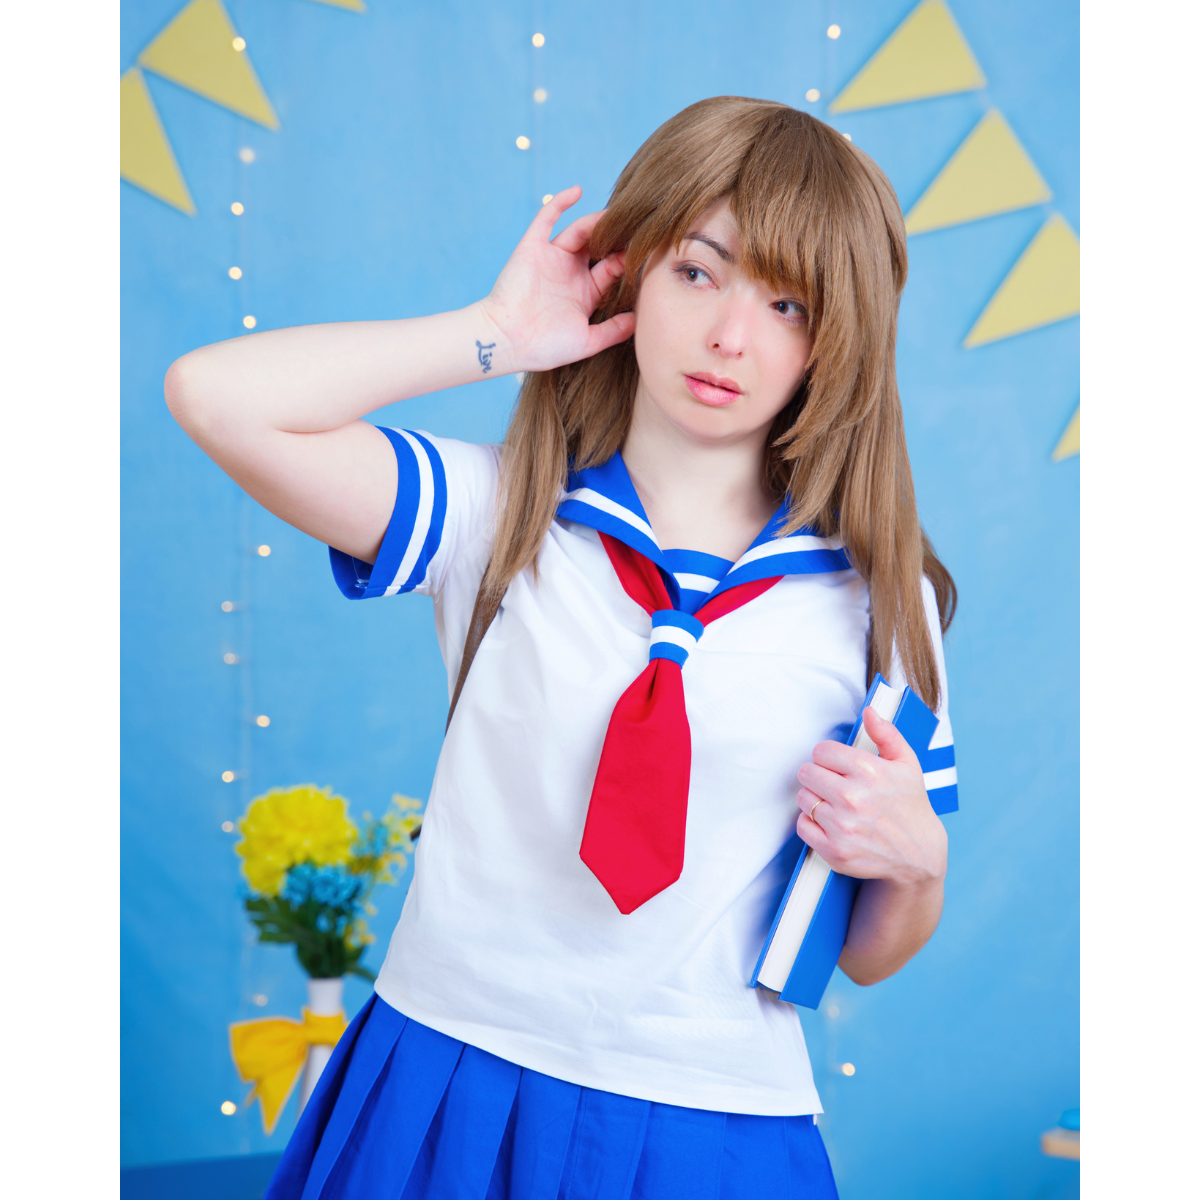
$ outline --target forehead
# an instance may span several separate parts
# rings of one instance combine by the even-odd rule
[[[724,197],[703,212],[689,224],[683,237],[696,233],[703,234],[716,240],[736,255],[741,245],[741,234],[728,197]]]
[[[744,237],[730,195],[725,195],[702,211],[681,229],[678,252],[693,253],[709,242],[709,249],[726,261],[727,268],[774,291],[787,291],[808,296],[812,294],[810,284],[811,274],[797,258],[795,247],[787,246],[789,239],[785,228],[765,229],[757,222],[752,227],[749,239]],[[716,242],[726,253],[722,254],[711,245]],[[695,235],[702,237],[702,241],[688,240]]]

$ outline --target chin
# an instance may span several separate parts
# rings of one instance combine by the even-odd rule
[[[680,431],[697,440],[716,442],[735,440],[755,432],[761,423],[748,419],[749,415],[739,402],[724,406],[710,406],[696,400],[690,394],[672,405],[669,412],[665,414]]]

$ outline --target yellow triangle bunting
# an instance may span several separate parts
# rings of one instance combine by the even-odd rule
[[[192,0],[139,56],[140,65],[222,106],[272,129],[279,128],[279,122],[245,52],[245,43],[237,36],[220,0]],[[235,40],[243,47],[236,49]]]
[[[1078,406],[1068,425],[1052,453],[1052,460],[1057,462],[1080,454],[1080,410]]]
[[[986,85],[986,79],[944,0],[922,0],[829,106],[829,112],[856,111],[979,89]]]
[[[940,229],[1047,202],[1053,197],[1051,191],[1000,112],[992,109],[978,124],[956,151],[911,210],[906,219],[906,229],[910,235]]]
[[[1080,248],[1077,236],[1061,216],[1054,213],[1032,240],[992,297],[965,340],[964,346],[970,348],[996,341],[1077,315],[1080,310]]]
[[[366,6],[363,0],[317,0],[317,2],[353,11],[360,12],[366,11]]]
[[[127,181],[188,215],[194,215],[196,210],[140,70],[135,67],[127,71],[120,79],[120,175]]]

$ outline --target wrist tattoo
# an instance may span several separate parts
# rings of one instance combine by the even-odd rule
[[[490,372],[492,365],[492,352],[495,348],[496,342],[485,346],[476,339],[478,358],[482,368],[482,373],[486,374]]]

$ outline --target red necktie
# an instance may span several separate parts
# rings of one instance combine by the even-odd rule
[[[782,576],[748,582],[734,587],[705,603],[694,617],[675,609],[658,569],[648,558],[603,532],[600,537],[626,593],[652,616],[651,662],[619,699],[610,719],[589,804],[580,855],[624,914],[630,913],[678,879],[683,868],[691,753],[681,667],[708,623],[742,606],[774,585]]]

